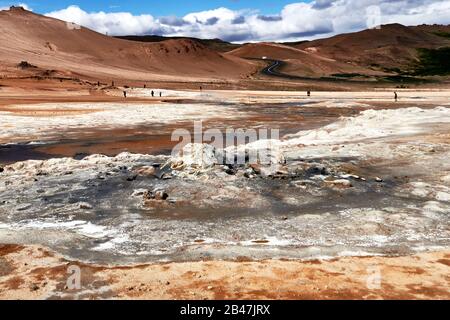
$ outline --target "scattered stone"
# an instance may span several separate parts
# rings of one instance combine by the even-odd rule
[[[383,182],[383,179],[382,179],[378,177],[377,178],[376,176],[375,181],[380,183]]]
[[[450,202],[450,194],[445,192],[438,192],[436,195],[436,199],[439,201],[448,202]]]
[[[163,190],[159,190],[157,189],[153,191],[144,190],[143,197],[146,200],[150,200],[163,201],[167,200],[169,197],[168,193]]]
[[[138,175],[132,175],[127,177],[127,181],[132,182],[130,181],[135,181],[137,179]]]
[[[330,184],[334,185],[333,186],[345,188],[349,188],[353,187],[350,181],[348,180],[343,179],[339,179],[337,180],[333,180],[329,181],[325,180],[325,183]]]
[[[30,209],[32,207],[31,204],[24,204],[26,205],[22,205],[18,207],[17,206],[17,211],[24,211]]]
[[[159,190],[154,193],[155,194],[154,199],[159,201],[163,201],[167,200],[167,199],[169,196],[166,192],[162,190]]]
[[[207,289],[208,290],[210,291],[214,289],[213,286],[208,286]]]
[[[343,179],[347,179],[352,178],[358,180],[360,180],[361,179],[362,181],[361,177],[357,175],[351,174],[343,174],[345,175],[341,175],[342,180]]]
[[[144,176],[154,176],[156,172],[156,168],[152,166],[145,166],[140,168],[135,172],[139,175]]]
[[[32,291],[38,291],[40,289],[38,285],[34,284],[33,285],[32,284],[30,288],[31,290]]]
[[[79,203],[79,208],[83,210],[89,210],[93,208],[92,205],[88,204],[90,203],[81,202],[83,203]]]
[[[279,175],[289,175],[289,171],[288,171],[287,167],[281,166],[278,168],[276,173]]]
[[[132,196],[133,197],[138,197],[142,196],[147,192],[149,191],[145,189],[137,189],[133,191]]]
[[[33,69],[38,67],[34,65],[33,65],[26,61],[21,61],[17,66],[18,68],[23,69],[31,69],[29,68]]]
[[[3,173],[4,172],[4,168],[2,167],[0,167],[0,173]]]
[[[253,172],[257,174],[261,174],[261,165],[257,164],[250,164],[250,168],[254,171]]]
[[[224,171],[229,175],[234,175],[237,173],[232,169],[228,168]]]

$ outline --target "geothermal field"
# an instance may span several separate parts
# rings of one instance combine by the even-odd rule
[[[450,299],[450,87],[445,77],[393,82],[382,77],[394,77],[389,72],[339,61],[336,51],[331,59],[330,44],[313,43],[314,48],[326,47],[322,56],[304,44],[294,48],[279,44],[250,44],[224,53],[187,39],[147,43],[113,38],[86,29],[64,30],[66,37],[56,36],[52,31],[65,26],[62,21],[33,14],[20,8],[0,12],[0,28],[17,25],[16,35],[0,34],[2,72],[0,85],[0,299],[328,299]],[[131,59],[119,65],[124,47],[133,58],[146,52],[153,65],[170,65],[166,70],[146,69],[145,60]],[[78,266],[82,275],[80,288],[67,288],[68,266]],[[414,36],[430,44],[449,41],[414,28]],[[332,74],[367,73],[359,79],[330,78]],[[386,32],[408,34],[408,27],[389,25]],[[30,29],[23,21],[39,21],[40,29]],[[273,60],[289,63],[275,73]],[[87,51],[84,41],[95,44],[100,50]],[[367,281],[374,274],[381,278],[375,286]],[[78,47],[70,41],[72,33],[77,33]],[[268,56],[270,61],[248,58]],[[176,56],[180,50],[186,50],[182,58]],[[244,131],[244,140],[234,138]],[[322,69],[313,68],[323,60]],[[182,71],[178,77],[177,62]]]

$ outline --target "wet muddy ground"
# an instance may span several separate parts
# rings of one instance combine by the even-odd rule
[[[93,154],[102,154],[110,156],[115,156],[122,152],[126,152],[157,155],[162,154],[169,155],[172,149],[178,142],[171,139],[172,133],[177,129],[186,129],[193,133],[193,121],[179,121],[173,124],[160,124],[156,123],[122,128],[96,128],[70,129],[53,132],[39,142],[27,141],[0,145],[0,164],[10,164],[18,161],[33,160],[41,160],[62,157],[73,157],[78,158]],[[357,115],[360,111],[369,108],[365,105],[353,108],[336,108],[325,106],[315,106],[315,103],[275,103],[271,104],[229,104],[245,115],[245,119],[213,118],[202,122],[204,131],[211,129],[218,129],[225,133],[226,128],[239,129],[279,129],[281,137],[288,134],[292,134],[302,130],[309,130],[326,125],[344,116]],[[178,107],[183,108],[184,106],[181,102]],[[201,104],[206,102],[196,101]]]

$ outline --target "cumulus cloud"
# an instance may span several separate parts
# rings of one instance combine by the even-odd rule
[[[102,33],[114,35],[137,34],[142,34],[160,32],[164,32],[164,31],[160,24],[156,22],[153,16],[148,14],[138,15],[132,15],[131,13],[125,12],[108,13],[102,12],[87,13],[79,7],[72,5],[65,9],[48,13],[47,16],[60,19],[66,21],[76,23]]]
[[[450,1],[446,0],[316,0],[308,3],[296,2],[285,6],[281,11],[272,15],[262,15],[256,10],[244,10],[236,11],[223,7],[211,10],[190,13],[182,17],[173,16],[163,17],[155,17],[149,14],[135,15],[125,12],[108,13],[102,12],[87,12],[76,6],[71,6],[65,9],[48,13],[49,16],[76,23],[103,33],[107,33],[111,35],[132,35],[155,34],[169,36],[184,36],[204,38],[220,38],[224,40],[236,42],[265,41],[286,41],[311,39],[333,35],[339,33],[357,31],[372,26],[374,22],[382,24],[391,23],[400,23],[408,25],[427,24],[435,23],[446,24],[450,23]]]

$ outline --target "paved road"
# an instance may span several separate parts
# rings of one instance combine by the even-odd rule
[[[301,76],[292,75],[281,72],[279,68],[283,67],[286,63],[280,60],[262,59],[252,59],[255,60],[261,60],[266,62],[270,62],[270,65],[269,65],[261,71],[264,74],[270,76],[293,80],[313,81],[320,82],[327,82],[346,83],[350,82],[354,84],[355,83],[370,83],[372,82],[361,80],[351,80],[333,77],[322,77],[318,78]]]
[[[305,77],[291,75],[283,73],[278,70],[281,67],[286,64],[285,62],[278,60],[271,60],[265,59],[263,61],[272,63],[261,71],[261,72],[266,75],[271,76],[294,80],[318,80],[320,81],[321,79]]]

